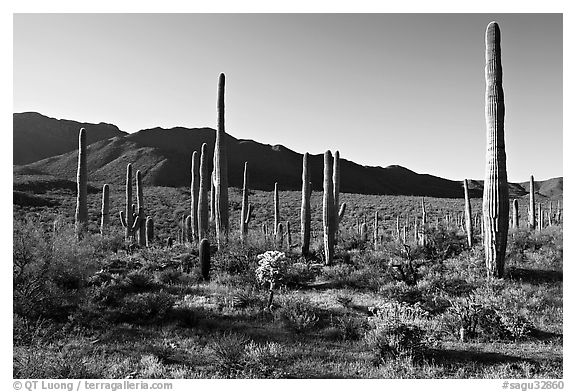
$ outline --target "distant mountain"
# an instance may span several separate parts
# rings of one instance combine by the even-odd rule
[[[35,112],[13,113],[13,164],[25,164],[78,149],[78,130],[83,127],[87,130],[87,144],[117,136],[123,136],[127,134],[121,131],[114,125],[103,123],[96,124],[82,123],[75,121],[54,119]]]
[[[208,160],[211,166],[216,131],[210,128],[190,128],[177,127],[172,129],[153,128],[122,136],[118,136],[91,144],[88,148],[89,181],[100,183],[124,184],[126,165],[131,162],[134,169],[142,171],[144,184],[163,186],[190,186],[191,152],[200,150],[202,143],[207,143],[210,155]],[[271,146],[248,140],[237,139],[228,135],[227,140],[230,186],[241,187],[244,161],[248,161],[250,176],[250,189],[272,190],[277,181],[281,190],[298,190],[301,186],[302,155],[280,145]],[[376,167],[363,166],[341,158],[341,191],[348,193],[406,195],[455,198],[463,196],[462,183],[426,174],[419,174],[400,166]],[[48,158],[16,169],[16,173],[42,173],[70,180],[75,179],[77,163],[77,150],[65,154]],[[311,155],[310,160],[313,190],[322,190],[323,155]],[[482,197],[482,181],[471,181],[471,197]],[[511,196],[518,197],[527,193],[523,185],[511,184]],[[551,193],[558,194],[556,187],[551,186]],[[548,185],[541,185],[540,189],[547,189]]]

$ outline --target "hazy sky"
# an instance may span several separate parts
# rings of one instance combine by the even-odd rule
[[[14,21],[14,112],[37,111],[48,116],[87,122],[109,122],[128,132],[159,126],[215,127],[217,82],[220,71],[226,74],[226,131],[235,137],[285,146],[299,152],[321,153],[327,149],[340,150],[341,157],[370,166],[401,165],[420,173],[427,173],[456,180],[484,178],[485,140],[484,97],[484,37],[486,25],[494,19],[501,25],[503,82],[506,109],[505,124],[508,176],[511,181],[526,181],[532,173],[539,180],[562,175],[562,14],[15,14]]]

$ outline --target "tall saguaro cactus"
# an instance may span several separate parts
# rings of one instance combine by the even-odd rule
[[[195,241],[198,239],[198,209],[199,177],[198,156],[197,151],[192,152],[191,165],[191,215],[191,228],[192,240]]]
[[[500,30],[497,22],[491,22],[488,26],[486,32],[486,66],[485,70],[486,84],[486,97],[485,110],[487,134],[487,144],[486,165],[483,198],[484,243],[486,267],[488,276],[499,278],[503,276],[506,250],[509,219],[509,196],[507,178],[504,130],[504,96],[502,86],[502,75],[500,37]]]
[[[127,163],[126,178],[125,205],[125,211],[120,211],[120,220],[122,225],[125,230],[125,240],[128,241],[132,238],[134,232],[139,225],[139,216],[133,213],[132,200],[132,165]]]
[[[242,243],[245,243],[248,231],[248,225],[251,219],[252,206],[248,201],[248,192],[249,194],[248,185],[248,179],[249,181],[248,172],[248,164],[246,161],[244,165],[243,186],[242,201],[240,223],[240,236]]]
[[[535,201],[535,197],[534,178],[532,174],[530,177],[529,198],[530,196],[529,203],[529,218],[528,216],[529,222],[529,228],[533,230],[536,226],[536,218]]]
[[[335,229],[334,225],[335,221],[334,216],[334,194],[332,177],[333,175],[333,159],[330,151],[326,151],[324,155],[324,177],[323,186],[324,190],[323,197],[323,221],[324,243],[325,261],[326,265],[330,265],[332,263],[334,255],[334,247]]]
[[[301,216],[301,250],[302,256],[306,257],[309,253],[311,223],[311,208],[310,199],[311,195],[310,176],[310,171],[308,166],[309,154],[307,151],[303,156],[302,171],[302,193]]]
[[[86,130],[82,127],[79,132],[78,166],[77,169],[77,199],[75,215],[75,228],[76,234],[79,238],[86,228],[88,218],[87,195],[87,158],[86,135]]]
[[[214,154],[214,170],[215,204],[216,238],[219,250],[222,244],[227,241],[229,230],[228,179],[227,154],[225,124],[225,102],[224,98],[225,86],[225,76],[222,72],[219,77],[217,109],[218,115],[218,122]]]
[[[473,243],[472,226],[471,205],[469,195],[468,184],[468,180],[464,178],[463,184],[464,188],[465,206],[465,226],[466,230],[468,247],[472,247]]]
[[[109,202],[109,187],[108,183],[103,185],[102,194],[101,217],[100,231],[101,235],[104,235],[109,224],[109,211],[110,207]]]
[[[197,213],[198,219],[198,235],[200,240],[208,237],[209,227],[208,198],[208,189],[210,188],[211,176],[208,166],[208,161],[207,144],[203,143],[201,147],[199,170],[200,179],[199,180],[199,185]]]

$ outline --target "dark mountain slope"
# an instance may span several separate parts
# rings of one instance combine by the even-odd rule
[[[78,149],[78,130],[83,127],[87,130],[87,144],[117,136],[123,136],[127,134],[121,131],[114,125],[103,123],[96,124],[82,123],[75,121],[54,119],[35,112],[13,113],[13,164],[25,164]]]

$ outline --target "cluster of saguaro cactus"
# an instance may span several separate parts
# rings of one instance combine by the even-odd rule
[[[108,183],[103,185],[102,193],[101,216],[100,232],[103,236],[106,232],[107,228],[109,224],[109,211],[110,207],[109,200],[109,187]]]
[[[336,220],[334,216],[335,215],[333,174],[333,159],[332,154],[329,150],[324,153],[324,161],[323,202],[323,221],[324,243],[325,261],[326,265],[330,265],[333,261],[334,253],[335,225]]]
[[[471,205],[469,195],[468,184],[468,180],[464,178],[463,185],[464,189],[465,205],[465,224],[467,239],[468,247],[472,247],[473,243],[472,222]]]
[[[486,66],[485,70],[486,84],[486,104],[485,109],[487,136],[486,171],[485,175],[483,199],[484,244],[486,265],[488,276],[503,277],[508,230],[509,201],[507,177],[504,131],[504,98],[502,86],[502,70],[501,61],[500,30],[497,22],[491,22],[488,26],[486,32]]]
[[[240,221],[240,236],[242,243],[246,242],[248,231],[248,225],[251,219],[252,209],[252,205],[248,201],[248,193],[249,195],[248,182],[249,179],[248,174],[248,165],[245,161],[244,168],[243,182],[242,203]]]
[[[132,238],[136,230],[139,226],[139,216],[133,211],[134,209],[132,205],[132,165],[127,163],[126,178],[125,205],[125,211],[120,211],[120,220],[123,227],[125,231],[125,240],[128,241]]]
[[[85,231],[88,219],[87,194],[87,157],[86,134],[86,130],[82,127],[79,132],[78,166],[77,169],[77,199],[75,215],[75,229],[77,237],[80,238],[83,232]]]
[[[309,164],[309,155],[307,151],[303,156],[302,171],[302,192],[301,215],[301,253],[305,258],[309,253],[311,223],[311,207],[310,203],[311,191]]]
[[[216,230],[216,237],[218,248],[220,248],[223,242],[227,241],[229,231],[228,178],[227,155],[225,125],[225,102],[224,98],[225,84],[225,77],[223,73],[219,76],[218,92],[217,111],[218,122],[214,152],[214,194]]]

